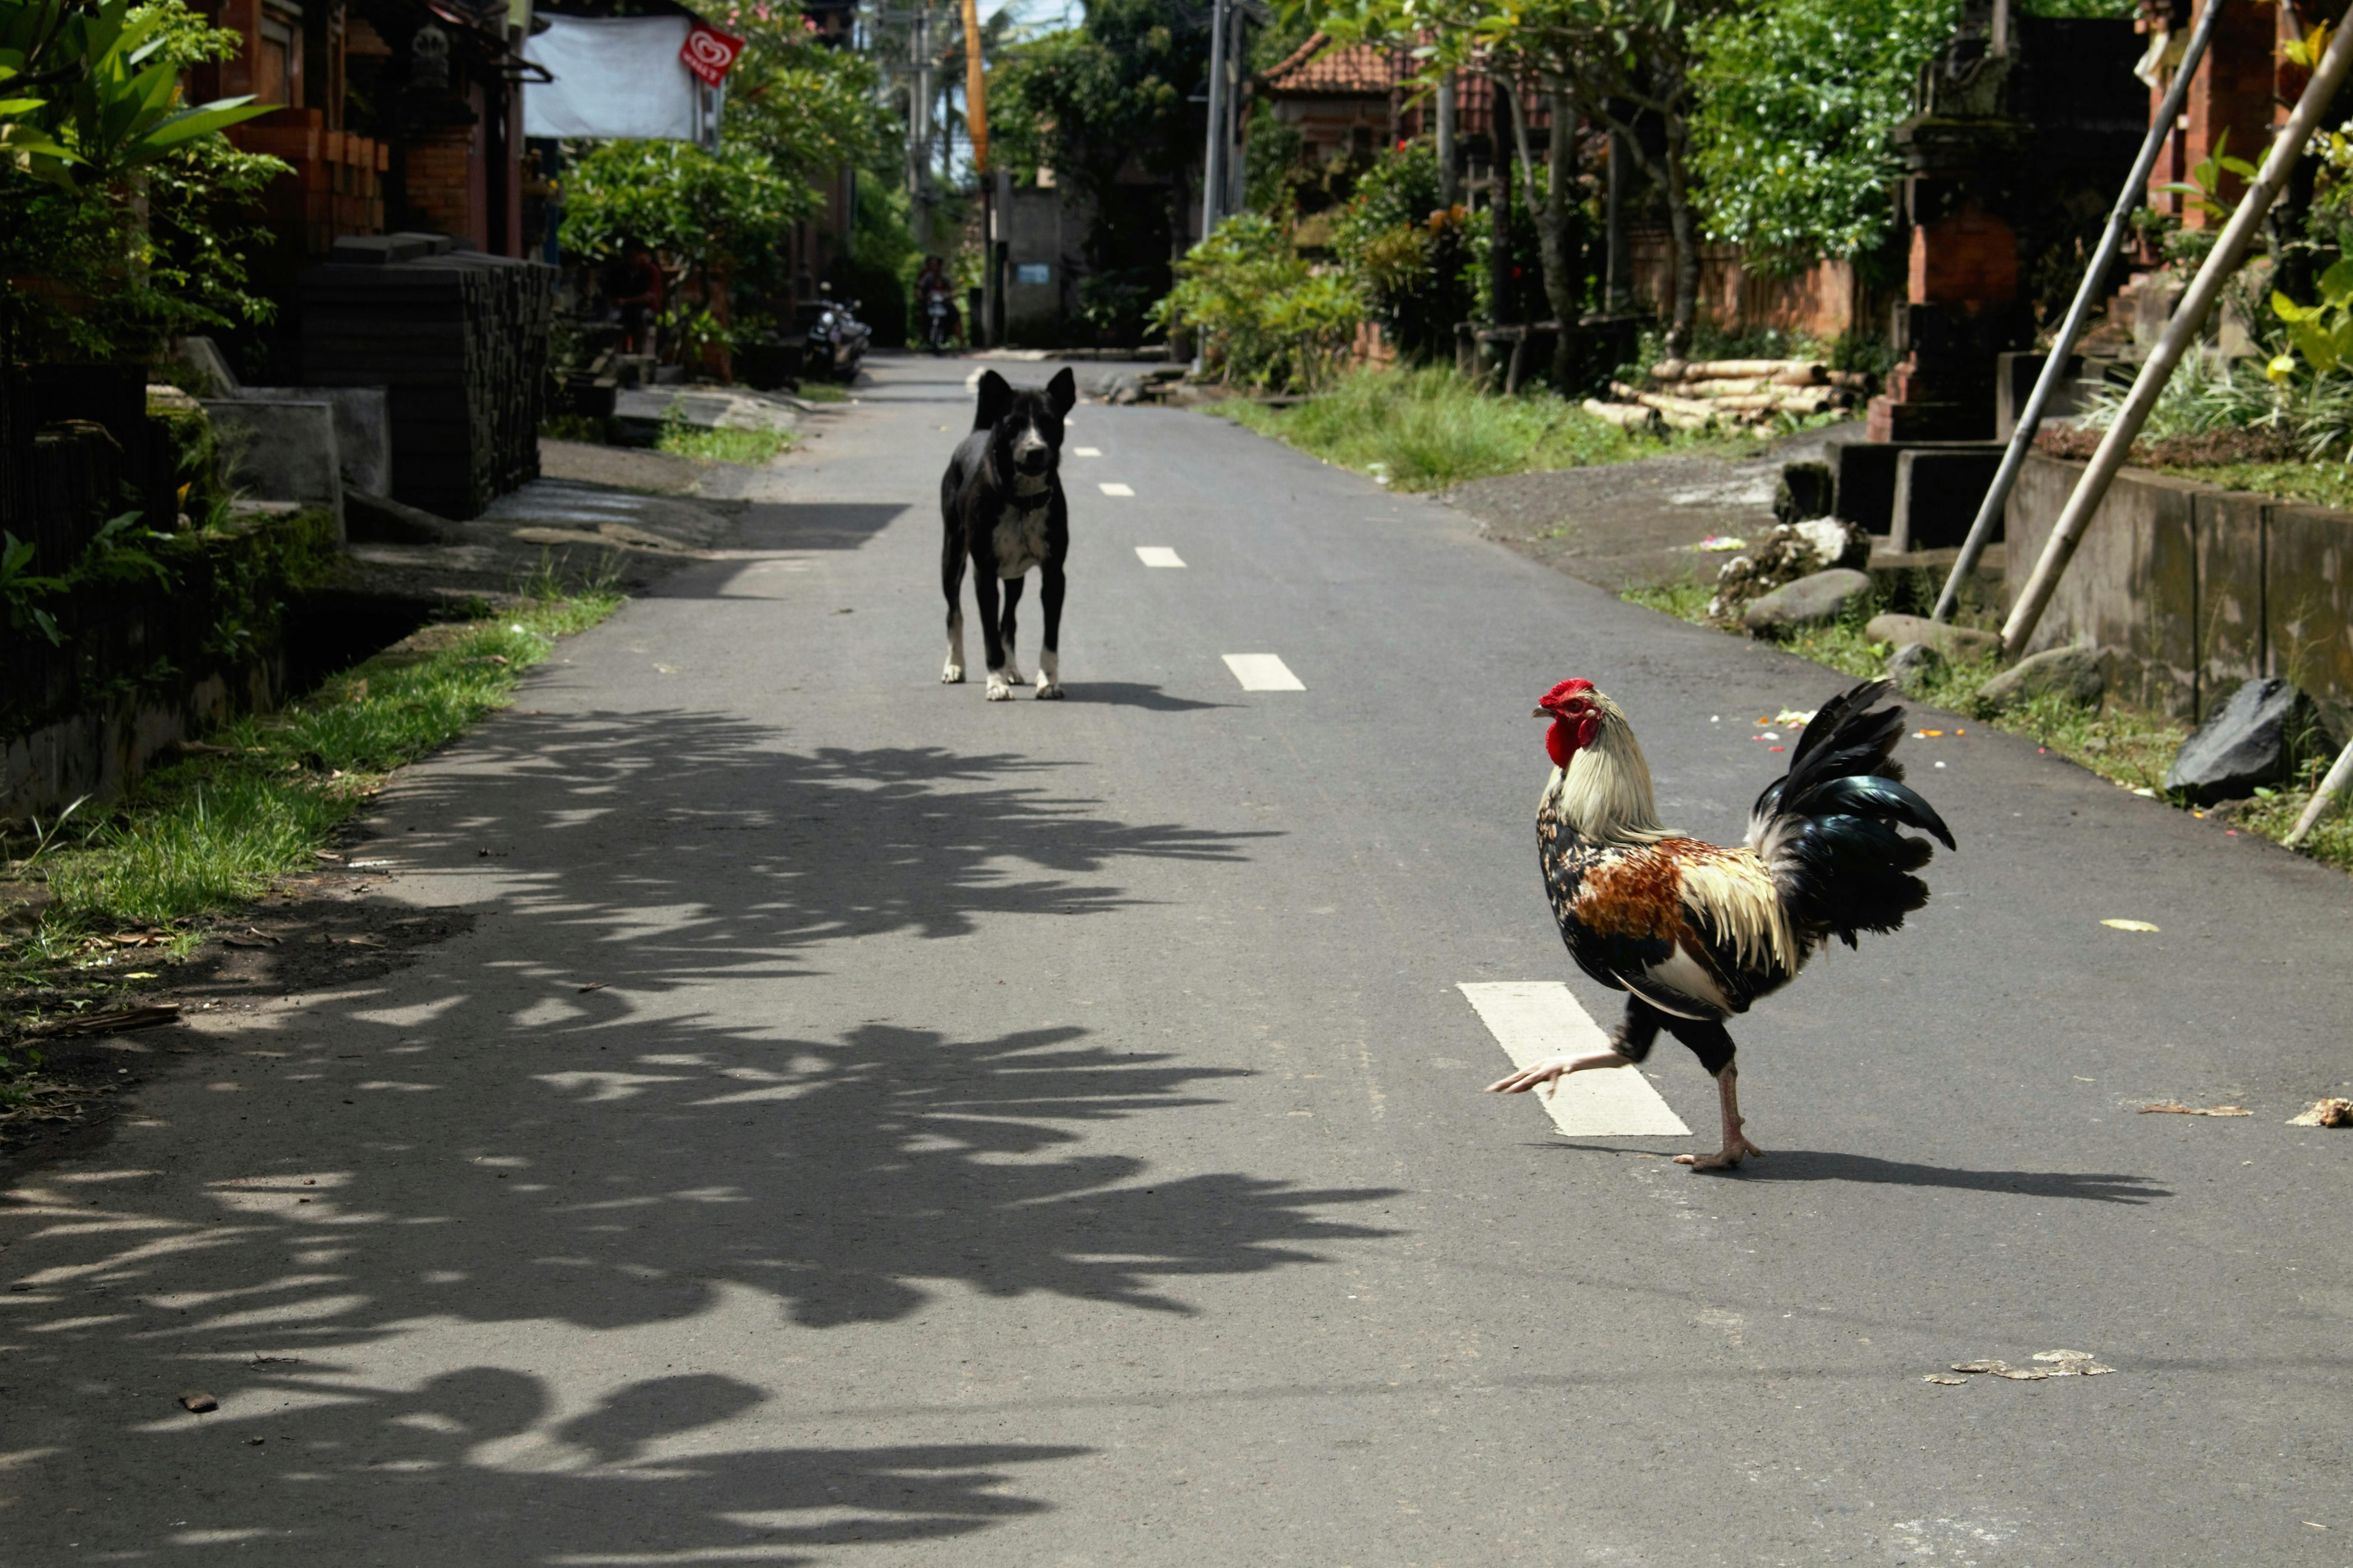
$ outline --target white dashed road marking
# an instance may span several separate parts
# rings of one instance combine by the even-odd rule
[[[1138,546],[1134,551],[1145,566],[1161,568],[1184,568],[1186,564],[1173,548],[1159,546]]]
[[[1526,1068],[1550,1057],[1588,1055],[1609,1050],[1609,1039],[1562,982],[1461,983],[1459,986],[1515,1067]],[[1546,1100],[1541,1089],[1530,1093],[1543,1103],[1559,1132],[1577,1137],[1691,1136],[1691,1131],[1661,1097],[1640,1066],[1580,1072],[1556,1080],[1554,1094]]]
[[[1221,657],[1245,691],[1303,691],[1307,689],[1278,656],[1271,654],[1226,654]]]
[[[1118,482],[1103,482],[1098,485],[1101,492],[1106,496],[1116,497],[1133,497],[1135,493],[1130,486]]]
[[[1086,447],[1079,447],[1072,449],[1075,456],[1088,458],[1099,458],[1103,455],[1100,448]]]

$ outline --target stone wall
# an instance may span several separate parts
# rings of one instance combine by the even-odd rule
[[[286,695],[289,669],[284,631],[288,605],[331,573],[340,559],[333,516],[321,508],[253,510],[229,530],[153,546],[172,574],[168,584],[148,576],[93,583],[64,597],[44,601],[59,631],[56,643],[35,629],[12,636],[0,625],[0,824],[53,813],[80,795],[102,801],[119,794],[166,749],[239,712],[273,706]]]
[[[2087,531],[2032,640],[2032,650],[2087,641],[2116,650],[2111,689],[2134,704],[2192,720],[2206,717],[2248,678],[2282,675],[2326,700],[2353,702],[2353,513],[2281,501],[2130,468],[2118,475]],[[2005,521],[2011,593],[2030,574],[2085,464],[2030,455],[2009,502]]]

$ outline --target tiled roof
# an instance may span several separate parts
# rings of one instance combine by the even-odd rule
[[[1369,44],[1335,47],[1329,36],[1318,30],[1288,58],[1267,72],[1261,79],[1266,90],[1275,94],[1387,95],[1406,72],[1405,58],[1399,52]]]

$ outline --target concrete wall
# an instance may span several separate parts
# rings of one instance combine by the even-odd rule
[[[1017,187],[1002,216],[1001,232],[1008,244],[1006,280],[1006,331],[1012,342],[1060,342],[1065,334],[1069,305],[1067,267],[1079,244],[1080,231],[1071,224],[1062,192],[1058,187]],[[1045,270],[1042,281],[1022,282],[1024,268]]]
[[[2127,701],[2185,718],[2203,719],[2250,677],[2284,676],[2323,699],[2353,702],[2353,513],[2293,504],[2130,468],[2118,476],[2086,533],[2033,639],[2032,649],[2091,641],[2117,650],[2112,687]],[[2006,521],[2011,591],[2029,575],[2084,464],[2031,455],[2009,502]]]

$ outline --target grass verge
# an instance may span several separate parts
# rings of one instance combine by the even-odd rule
[[[203,934],[204,918],[253,900],[281,877],[317,866],[320,854],[395,769],[431,753],[509,700],[525,670],[546,658],[559,637],[596,624],[622,603],[620,595],[595,588],[563,597],[546,592],[479,620],[432,626],[343,673],[279,713],[248,717],[223,727],[193,756],[145,774],[122,798],[96,813],[76,812],[0,843],[0,878],[18,898],[47,902],[37,922],[0,931],[0,996],[45,986],[79,999],[152,975],[123,971],[180,956]],[[121,955],[108,938],[130,930],[154,933],[158,945]]]
[[[1998,710],[1979,700],[1976,692],[2000,667],[1994,658],[1947,661],[1909,693],[1921,701],[2022,737],[2119,785],[2162,799],[2164,779],[2190,727],[2178,721],[2111,703],[2097,711],[2050,696]],[[1864,605],[1836,625],[1806,628],[1782,644],[1787,650],[1859,679],[1883,675],[1892,647],[1872,640],[1862,628],[1877,609]],[[2207,812],[2184,806],[2197,816],[2223,815],[2239,826],[2278,842],[2291,830],[2329,759],[2309,761],[2296,788],[2258,791],[2252,801]],[[1620,597],[1686,621],[1713,626],[1704,614],[1714,589],[1704,583],[1688,582],[1631,589]],[[2314,830],[2297,852],[2353,873],[2353,807],[2340,805]]]
[[[796,437],[785,431],[700,427],[674,419],[665,422],[656,444],[658,449],[670,454],[753,467],[764,466],[794,445]]]
[[[2156,470],[2165,475],[2215,485],[2226,489],[2244,491],[2334,508],[2353,509],[2353,465],[2325,462],[2251,462],[2214,466],[2161,466]]]
[[[1439,490],[1466,481],[1534,470],[1584,468],[1678,451],[1747,457],[1764,449],[1767,437],[1694,433],[1664,437],[1630,434],[1584,413],[1577,404],[1544,393],[1508,398],[1489,395],[1449,368],[1353,372],[1323,395],[1285,409],[1239,398],[1205,407],[1331,463],[1356,469],[1402,491]]]

